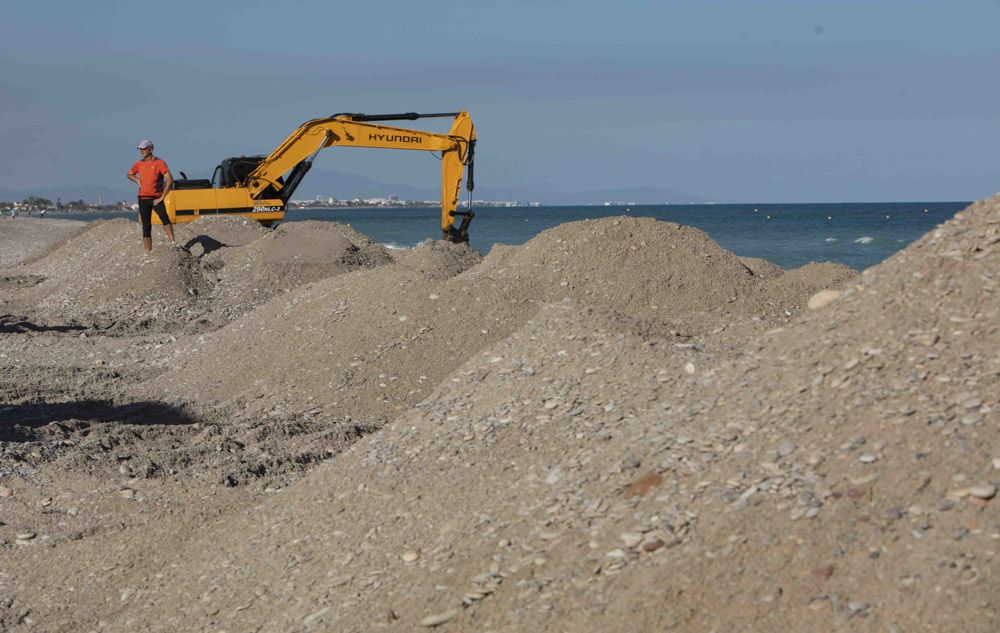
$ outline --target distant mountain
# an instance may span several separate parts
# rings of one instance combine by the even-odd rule
[[[709,199],[668,187],[659,187],[653,186],[592,190],[577,192],[547,192],[516,188],[477,186],[473,196],[476,199],[503,200],[512,200],[522,202],[537,202],[550,205],[600,205],[606,202],[640,204],[680,204],[709,202]]]
[[[333,197],[339,199],[386,197],[394,195],[404,200],[421,200],[436,199],[440,197],[440,189],[420,188],[397,183],[389,183],[371,178],[334,170],[324,170],[315,168],[310,171],[294,194],[292,199],[310,199],[320,196],[324,198]]]
[[[530,189],[509,187],[495,187],[479,184],[473,193],[474,199],[489,200],[506,200],[524,202],[538,202],[551,205],[576,205],[601,204],[608,202],[643,204],[678,204],[708,202],[709,199],[687,193],[674,188],[653,186],[595,190],[577,192],[549,192]],[[306,199],[318,196],[345,199],[396,196],[405,200],[432,200],[440,198],[440,188],[421,188],[395,183],[391,183],[339,171],[313,169],[295,193],[295,198]],[[467,195],[463,189],[462,199]]]
[[[20,201],[30,196],[36,196],[49,199],[55,202],[60,198],[64,203],[81,199],[89,203],[97,203],[102,200],[106,203],[113,203],[123,200],[132,200],[136,195],[136,191],[96,185],[82,185],[80,186],[65,186],[59,187],[16,190],[0,186],[0,200],[13,201]]]

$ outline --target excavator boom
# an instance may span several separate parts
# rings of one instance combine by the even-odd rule
[[[190,221],[205,214],[230,213],[248,216],[266,223],[283,219],[286,205],[294,191],[310,168],[315,157],[323,148],[339,146],[431,151],[441,153],[441,225],[443,239],[460,242],[468,240],[468,225],[474,215],[471,209],[462,213],[457,210],[464,168],[469,167],[467,190],[473,191],[473,164],[476,139],[474,127],[467,112],[421,114],[411,113],[371,115],[346,113],[308,121],[300,126],[266,157],[244,159],[243,164],[256,165],[249,174],[235,173],[240,159],[230,159],[215,170],[219,182],[178,180],[176,189],[170,192],[165,200],[169,216],[179,222]],[[454,117],[448,134],[440,134],[379,124],[384,121],[412,120],[435,117]],[[463,218],[457,229],[454,222],[457,216]]]

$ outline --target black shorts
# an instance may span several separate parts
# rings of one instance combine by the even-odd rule
[[[162,224],[167,225],[171,224],[163,202],[154,205],[155,198],[145,197],[140,197],[138,200],[138,209],[140,222],[142,226],[142,231],[143,237],[151,237],[151,223],[152,211],[155,210]]]

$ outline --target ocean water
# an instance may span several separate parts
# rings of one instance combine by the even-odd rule
[[[967,206],[969,202],[908,202],[904,203],[756,204],[598,206],[486,207],[478,209],[470,227],[470,245],[484,255],[495,243],[522,244],[544,230],[566,222],[620,215],[649,217],[696,227],[703,230],[722,247],[741,256],[764,258],[788,270],[815,261],[837,262],[861,270],[877,264],[920,237]],[[427,207],[392,207],[388,208],[318,208],[289,210],[284,221],[319,220],[345,223],[390,248],[413,247],[424,239],[440,239],[440,210]],[[88,219],[118,217],[135,217],[133,213],[49,214],[55,217]]]
[[[703,230],[722,247],[742,256],[764,258],[784,268],[793,268],[815,261],[832,261],[862,270],[880,262],[968,206],[967,202],[926,203],[675,205],[519,207],[509,208],[489,207],[478,209],[470,227],[470,245],[484,255],[496,242],[515,245],[526,242],[543,230],[567,222],[617,215],[643,216],[693,226]],[[440,237],[439,212],[431,208],[364,208],[360,209],[303,209],[289,211],[287,221],[301,219],[332,220],[351,224],[355,229],[390,247],[412,247],[424,239]]]

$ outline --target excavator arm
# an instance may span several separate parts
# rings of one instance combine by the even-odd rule
[[[180,178],[164,200],[170,222],[191,222],[207,215],[238,215],[251,218],[265,225],[284,219],[286,206],[296,188],[310,168],[317,154],[325,147],[344,146],[431,151],[441,153],[441,225],[443,238],[455,242],[468,242],[468,226],[475,213],[470,209],[461,213],[457,209],[464,168],[468,166],[467,190],[473,191],[475,131],[467,112],[426,114],[410,113],[375,115],[345,113],[305,122],[268,156],[245,156],[226,159],[217,167],[211,180]],[[452,127],[446,135],[381,125],[385,121],[410,120],[434,117],[453,117]],[[463,218],[456,229],[456,217]],[[159,224],[159,217],[155,216],[152,221]]]
[[[475,130],[467,112],[426,114],[410,113],[381,115],[339,114],[328,118],[314,119],[303,124],[290,135],[247,176],[246,183],[251,199],[255,200],[276,195],[286,202],[311,166],[313,160],[321,149],[336,146],[415,150],[440,152],[442,165],[441,178],[441,226],[444,239],[459,241],[468,241],[468,225],[474,215],[472,211],[461,212],[457,210],[464,167],[469,165],[468,191],[474,190],[473,165],[475,142]],[[447,135],[376,124],[381,121],[412,120],[433,117],[455,117]],[[463,217],[459,227],[454,227],[455,217]]]

